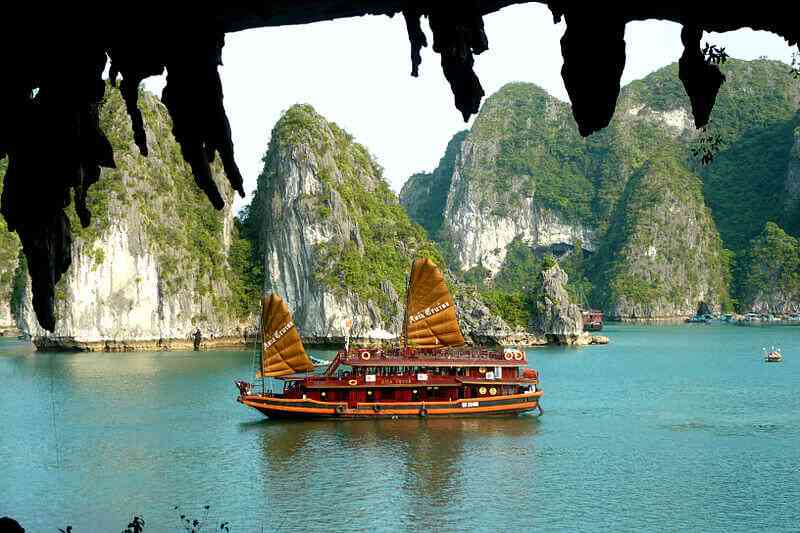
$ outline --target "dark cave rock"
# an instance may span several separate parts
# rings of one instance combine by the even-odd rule
[[[100,166],[114,166],[110,145],[99,128],[97,112],[105,87],[101,77],[107,53],[112,60],[110,78],[122,74],[121,88],[140,152],[148,154],[144,126],[137,104],[138,87],[143,78],[169,70],[163,99],[173,120],[174,133],[198,183],[216,208],[223,204],[208,167],[217,153],[232,187],[243,195],[242,178],[235,163],[229,123],[224,110],[218,67],[225,33],[250,28],[304,23],[370,14],[404,13],[411,47],[412,76],[418,74],[421,48],[427,44],[419,19],[428,15],[434,39],[433,48],[441,57],[442,68],[453,92],[456,106],[466,120],[478,110],[484,92],[473,69],[474,57],[489,48],[481,17],[518,2],[514,0],[369,0],[277,0],[249,3],[212,3],[191,11],[182,5],[143,3],[135,6],[110,4],[102,12],[89,5],[48,6],[11,0],[3,5],[5,49],[0,51],[5,75],[0,87],[0,157],[8,155],[9,162],[0,209],[11,229],[19,233],[33,282],[34,306],[43,327],[52,330],[55,285],[70,264],[71,228],[63,210],[74,198],[82,226],[91,222],[85,203],[87,190],[98,179]],[[697,127],[706,124],[723,78],[718,67],[706,61],[700,48],[700,30],[723,32],[745,27],[774,32],[794,46],[800,35],[793,3],[781,3],[762,7],[751,3],[686,5],[664,0],[643,3],[626,0],[599,6],[571,0],[547,1],[556,21],[565,16],[567,27],[562,43],[564,61],[563,76],[581,135],[587,135],[606,126],[613,114],[625,59],[624,27],[627,22],[656,18],[683,24],[684,51],[680,61],[680,77],[689,96]]]
[[[610,21],[602,25],[597,24],[598,14],[581,10],[574,10],[566,13],[566,29],[561,41],[561,48],[564,61],[562,69],[562,76],[572,103],[572,111],[581,135],[586,136],[607,126],[613,115],[620,88],[620,82],[626,59],[624,34],[626,22],[622,19]]]
[[[685,48],[679,62],[679,76],[689,97],[696,127],[701,128],[707,125],[715,102],[718,91],[725,79],[718,66],[707,62],[700,48],[700,43],[703,31],[697,25],[685,25],[681,32],[681,39]]]
[[[473,54],[479,54],[488,49],[488,41],[484,31],[483,20],[476,6],[471,2],[463,2],[468,7],[458,10],[448,9],[446,5],[435,4],[429,15],[430,24],[433,35],[433,50],[440,54],[442,68],[454,94],[456,108],[461,111],[466,123],[470,116],[478,112],[481,100],[485,93],[473,69],[474,61]]]
[[[108,54],[111,61],[109,76],[111,83],[116,86],[117,75],[121,73],[123,77],[119,85],[119,88],[131,120],[134,140],[142,156],[148,156],[146,137],[142,116],[137,104],[139,87],[143,80],[148,77],[162,74],[165,67],[163,60],[159,59],[159,50],[141,41],[129,47],[122,45],[109,47]]]
[[[235,162],[230,126],[224,110],[222,88],[217,68],[221,63],[221,53],[225,35],[199,32],[196,37],[183,39],[172,50],[167,59],[167,83],[163,90],[162,100],[169,112],[173,122],[173,133],[182,150],[183,156],[191,167],[197,184],[207,195],[215,209],[224,208],[224,201],[213,179],[210,164],[218,153],[228,179],[233,189],[244,198],[243,179]]]
[[[0,518],[0,531],[7,533],[25,533],[25,529],[15,520],[9,517],[5,516]]]
[[[99,179],[101,166],[114,167],[112,147],[99,128],[99,108],[106,86],[101,76],[107,59],[101,47],[88,44],[80,48],[77,56],[73,55],[70,61],[55,62],[42,76],[37,94],[28,93],[21,100],[23,116],[14,122],[16,128],[14,142],[10,144],[8,168],[5,177],[0,209],[10,230],[17,232],[27,259],[34,292],[33,305],[42,326],[49,329],[55,328],[53,309],[55,285],[70,264],[71,227],[64,211],[74,196],[76,210],[84,227],[90,224],[90,214],[85,204],[87,189]],[[12,116],[21,110],[11,110]]]
[[[422,30],[421,25],[421,18],[422,14],[420,10],[416,8],[410,7],[402,11],[405,19],[411,48],[411,60],[412,66],[411,75],[418,78],[419,72],[419,66],[421,63],[421,49],[428,45],[426,36]]]

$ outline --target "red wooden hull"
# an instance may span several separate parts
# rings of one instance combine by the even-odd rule
[[[252,395],[240,396],[237,400],[269,417],[280,418],[311,418],[356,419],[437,417],[494,416],[509,416],[537,410],[542,413],[539,403],[543,391],[534,391],[516,395],[473,398],[450,401],[424,402],[364,402],[352,407],[345,402],[325,402],[308,399],[291,399],[273,395]]]

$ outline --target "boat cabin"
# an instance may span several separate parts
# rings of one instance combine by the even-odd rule
[[[535,390],[539,376],[531,369],[525,369],[527,359],[523,350],[507,348],[502,351],[476,350],[465,349],[457,351],[445,350],[413,349],[390,351],[364,349],[340,351],[322,376],[294,375],[283,377],[284,383],[283,396],[287,398],[310,399],[319,401],[344,402],[353,405],[366,402],[420,402],[447,401],[519,394]]]

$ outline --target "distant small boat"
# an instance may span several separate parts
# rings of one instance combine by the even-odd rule
[[[764,348],[762,348],[764,354],[764,358],[765,362],[782,362],[783,358],[780,347],[776,349],[774,346],[768,351]]]
[[[711,315],[695,315],[685,320],[686,323],[710,323],[713,318]]]
[[[602,331],[604,316],[603,311],[592,309],[582,311],[583,331]]]

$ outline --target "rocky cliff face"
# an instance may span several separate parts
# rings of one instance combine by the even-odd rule
[[[400,201],[411,219],[420,225],[427,231],[429,238],[434,240],[439,238],[447,199],[451,186],[454,168],[461,153],[461,147],[469,132],[465,130],[456,134],[449,142],[446,148],[445,153],[436,169],[430,173],[420,173],[410,176],[403,186],[400,193]]]
[[[784,185],[785,200],[784,201],[784,219],[788,230],[796,235],[800,235],[800,125],[794,131],[794,143],[791,152],[789,164]]]
[[[547,344],[547,340],[542,333],[535,333],[523,327],[513,327],[499,316],[491,311],[489,307],[484,304],[479,293],[464,286],[460,288],[454,299],[458,308],[459,321],[461,329],[465,334],[465,339],[470,344],[489,346],[497,344],[505,346],[538,346]]]
[[[451,246],[458,267],[465,271],[481,265],[493,275],[499,271],[505,257],[506,248],[516,237],[534,246],[544,247],[561,243],[573,244],[580,242],[586,249],[593,250],[594,235],[585,216],[588,212],[588,198],[580,199],[583,194],[580,188],[587,180],[583,166],[584,149],[567,105],[530,84],[514,83],[506,86],[486,101],[472,128],[466,137],[456,158],[443,216],[444,236]],[[572,188],[575,197],[567,199]]]
[[[548,342],[554,344],[589,344],[591,336],[583,332],[582,315],[581,309],[571,301],[566,288],[568,280],[568,276],[556,263],[541,271],[541,285],[536,288],[535,297],[536,312],[530,329],[544,335]]]
[[[0,335],[16,333],[16,323],[11,311],[12,296],[15,274],[19,259],[20,245],[16,234],[9,232],[4,219],[0,216]],[[4,175],[7,165],[7,159],[3,158],[0,162],[0,176]],[[2,180],[0,180],[0,192],[2,192]]]
[[[569,119],[568,107],[531,84],[511,83],[487,100],[460,149],[452,173],[440,236],[451,263],[471,276],[488,274],[493,281],[505,270],[509,250],[520,241],[540,253],[567,249],[579,241],[588,258],[578,279],[585,275],[587,304],[603,307],[612,316],[622,318],[682,317],[693,313],[700,299],[729,307],[730,255],[724,249],[740,254],[768,220],[781,220],[791,233],[800,232],[800,205],[796,173],[799,86],[782,63],[764,60],[746,62],[730,59],[721,67],[728,81],[722,86],[707,130],[694,129],[692,110],[675,63],[623,88],[610,127],[582,140]],[[715,143],[714,161],[706,167],[700,166],[698,153]],[[407,186],[422,188],[419,177]]]
[[[401,334],[406,279],[414,257],[429,257],[446,269],[442,256],[421,227],[411,221],[383,178],[381,169],[364,147],[354,141],[351,136],[318,114],[309,105],[297,105],[288,110],[274,128],[255,196],[249,208],[246,223],[257,237],[256,253],[264,262],[264,290],[276,292],[286,299],[305,340],[312,343],[341,343],[350,324],[351,339],[368,344],[396,338]],[[464,338],[471,342],[487,344],[512,342],[519,335],[486,308],[477,297],[453,286]]]
[[[258,227],[258,250],[264,261],[264,290],[277,292],[285,298],[304,337],[309,341],[336,342],[345,337],[347,320],[351,321],[351,334],[355,339],[378,340],[395,338],[402,329],[401,296],[404,292],[406,271],[415,255],[431,256],[441,265],[441,259],[421,228],[410,222],[383,178],[381,169],[365,149],[339,128],[319,115],[309,105],[298,105],[289,109],[275,126],[250,212],[250,223]]]
[[[604,307],[610,318],[660,319],[692,314],[701,300],[719,312],[722,297],[727,295],[728,260],[708,208],[704,205],[700,180],[668,154],[653,158],[643,170],[629,180],[598,259],[606,268],[597,279],[600,285],[608,288]]]
[[[738,259],[738,266],[742,276],[738,295],[746,309],[761,313],[789,314],[800,311],[800,244],[796,238],[788,234],[775,223],[768,222],[760,234],[751,241],[749,247]]]
[[[56,330],[51,334],[41,328],[31,308],[29,282],[23,292],[17,319],[20,328],[40,347],[115,350],[158,348],[190,344],[190,335],[198,326],[206,339],[228,337],[236,341],[242,338],[244,312],[236,307],[228,285],[233,275],[227,263],[227,254],[232,236],[231,190],[223,180],[217,180],[229,206],[221,212],[214,210],[196,185],[173,137],[166,110],[155,97],[147,93],[140,95],[150,154],[146,159],[139,155],[121,97],[116,89],[107,88],[101,115],[101,125],[115,147],[117,168],[103,171],[101,179],[90,191],[89,204],[93,217],[90,227],[81,230],[73,211],[71,223],[77,234],[72,246],[72,265],[57,287]]]

